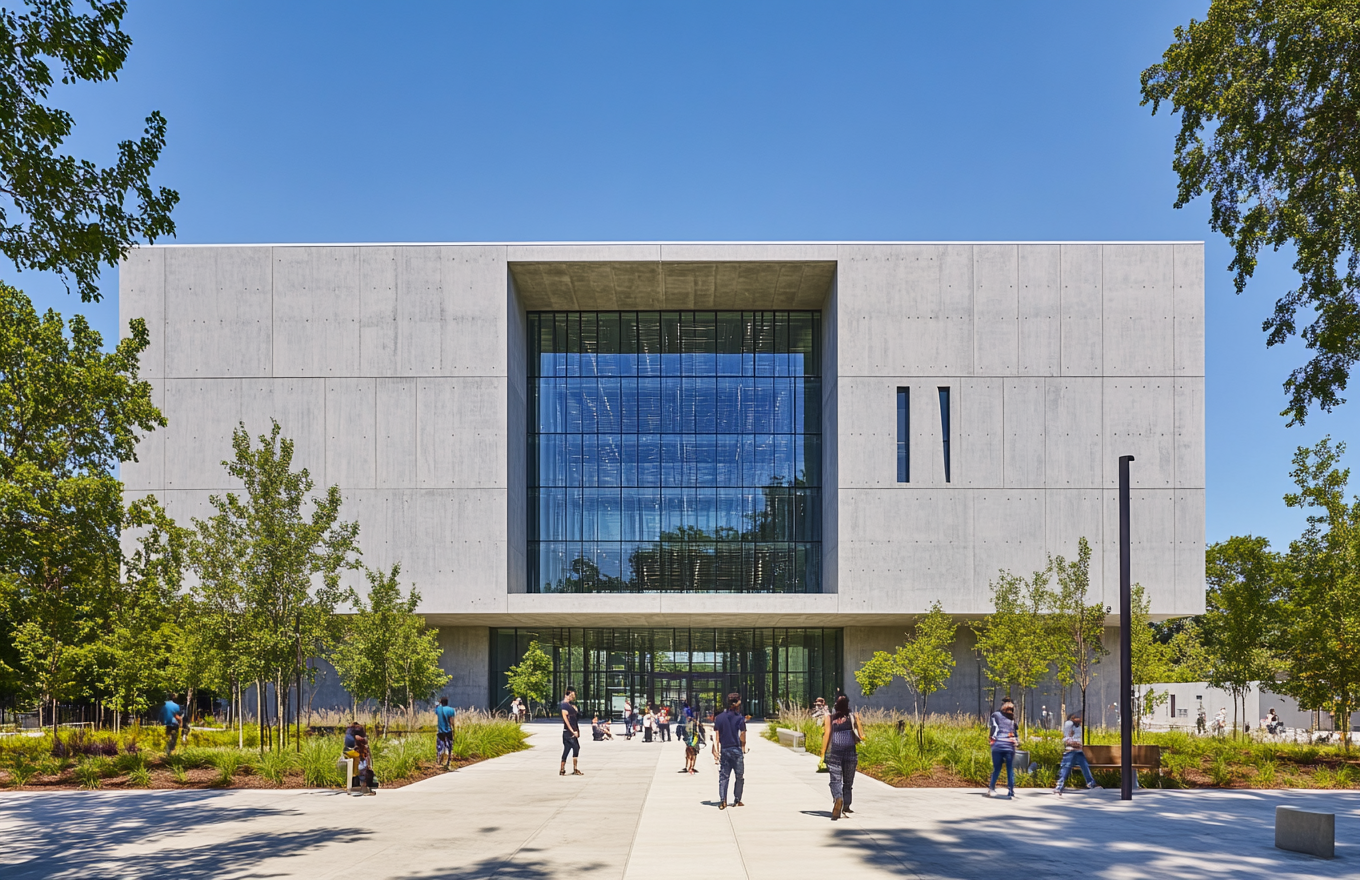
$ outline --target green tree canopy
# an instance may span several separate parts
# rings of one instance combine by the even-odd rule
[[[546,703],[550,697],[549,690],[551,686],[553,665],[551,658],[543,651],[538,641],[534,640],[530,642],[520,662],[510,667],[506,674],[508,687],[513,695],[530,702]]]
[[[95,638],[110,591],[118,582],[121,554],[119,537],[124,515],[121,485],[111,472],[117,463],[133,460],[139,436],[167,423],[152,401],[150,384],[138,378],[139,357],[149,342],[144,321],[132,320],[129,336],[105,353],[101,337],[78,315],[67,326],[54,310],[39,316],[24,293],[0,284],[0,618],[0,659],[8,670],[7,680],[25,696],[48,700],[72,696],[80,664],[80,649]]]
[[[165,143],[166,121],[158,111],[148,116],[141,138],[118,143],[116,161],[108,168],[67,154],[63,148],[75,125],[71,114],[46,103],[54,83],[101,82],[116,79],[128,55],[132,39],[120,29],[126,6],[125,0],[88,0],[88,12],[76,14],[71,0],[32,0],[0,11],[0,251],[20,269],[52,270],[69,283],[72,278],[83,301],[98,300],[100,264],[115,266],[134,242],[174,235],[175,227],[169,215],[180,196],[169,188],[153,188],[147,181]],[[135,199],[135,210],[124,208],[129,199]]]
[[[1051,586],[1053,564],[1050,560],[1049,566],[1026,579],[1003,570],[991,584],[994,612],[975,625],[978,647],[986,661],[986,676],[997,684],[1020,689],[1020,724],[1025,724],[1025,695],[1052,666],[1059,653],[1053,623],[1046,615],[1054,601]]]
[[[1165,103],[1182,116],[1172,166],[1179,176],[1178,208],[1207,193],[1211,203],[1211,228],[1225,235],[1235,250],[1231,266],[1239,294],[1254,272],[1261,247],[1293,246],[1300,285],[1279,297],[1273,315],[1264,322],[1269,346],[1284,343],[1297,332],[1313,355],[1285,381],[1290,424],[1303,423],[1313,403],[1328,411],[1338,404],[1360,350],[1360,197],[1356,187],[1360,153],[1357,125],[1360,118],[1360,55],[1355,49],[1360,28],[1360,1],[1344,0],[1213,0],[1205,19],[1178,28],[1162,60],[1142,73],[1142,99],[1155,113]]]
[[[1333,710],[1340,729],[1348,730],[1350,716],[1360,702],[1360,498],[1345,499],[1350,470],[1339,466],[1346,447],[1325,438],[1312,447],[1300,447],[1294,456],[1292,477],[1299,490],[1284,497],[1288,506],[1309,510],[1307,530],[1291,545],[1283,594],[1276,654],[1286,678],[1271,687],[1296,698],[1304,707]],[[1349,748],[1349,735],[1342,738]]]
[[[1245,719],[1245,698],[1252,682],[1273,677],[1274,664],[1267,647],[1274,627],[1275,599],[1283,561],[1269,549],[1269,541],[1263,537],[1241,536],[1211,545],[1206,552],[1207,610],[1200,620],[1199,628],[1207,659],[1208,684],[1228,691],[1233,697],[1234,731],[1239,729],[1239,702]]]
[[[1094,600],[1090,593],[1090,571],[1091,549],[1086,537],[1080,537],[1077,558],[1070,561],[1061,556],[1054,558],[1051,563],[1057,582],[1057,588],[1052,595],[1050,623],[1054,633],[1056,678],[1065,687],[1077,686],[1081,695],[1081,712],[1085,718],[1087,692],[1093,677],[1093,668],[1107,652],[1103,644],[1105,621],[1109,610],[1100,600]],[[1064,721],[1068,712],[1065,698],[1061,711]]]

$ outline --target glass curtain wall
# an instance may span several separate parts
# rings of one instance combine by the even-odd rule
[[[532,592],[821,592],[821,314],[813,311],[733,312],[553,312],[529,313],[529,585]]]
[[[504,710],[513,696],[505,688],[507,670],[521,659],[530,642],[536,639],[553,660],[552,700],[560,700],[567,686],[576,686],[582,713],[587,721],[595,711],[615,720],[622,718],[625,699],[636,705],[670,705],[676,712],[684,700],[708,717],[728,692],[741,693],[746,713],[758,718],[775,714],[781,702],[807,706],[819,695],[831,702],[841,682],[841,629],[794,628],[498,628],[491,630],[491,690],[494,709]]]

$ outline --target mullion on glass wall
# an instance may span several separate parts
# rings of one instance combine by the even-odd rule
[[[820,591],[820,312],[593,312],[530,314],[529,553],[532,589],[543,591],[665,591],[810,592]]]

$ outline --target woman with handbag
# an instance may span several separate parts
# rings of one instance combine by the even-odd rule
[[[856,745],[865,739],[858,716],[850,712],[848,695],[841,695],[836,698],[833,712],[827,716],[824,725],[821,759],[829,769],[831,794],[833,798],[832,820],[838,820],[842,814],[853,813],[851,807],[853,782],[857,767]]]

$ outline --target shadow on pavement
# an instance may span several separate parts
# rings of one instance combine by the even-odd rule
[[[276,820],[297,815],[295,810],[255,806],[228,806],[219,792],[166,792],[123,795],[67,793],[0,797],[0,821],[8,828],[0,843],[0,873],[8,880],[33,877],[78,877],[108,876],[108,865],[119,864],[119,877],[158,874],[180,878],[203,878],[248,874],[253,877],[268,877],[257,869],[265,859],[305,855],[325,845],[358,841],[370,832],[356,828],[313,828],[297,831],[278,831]],[[220,823],[257,822],[260,827],[223,842],[195,843],[195,832]],[[155,853],[127,853],[124,847],[155,846]],[[125,874],[127,865],[137,866]]]
[[[466,865],[407,875],[412,880],[473,880],[477,878],[510,878],[514,880],[557,880],[561,878],[606,869],[617,874],[620,866],[596,862],[564,862],[560,860],[547,860],[526,856],[522,850],[509,860],[501,857],[488,857]]]

